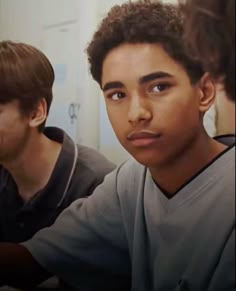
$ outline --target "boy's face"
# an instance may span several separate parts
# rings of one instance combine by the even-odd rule
[[[196,141],[199,135],[203,130],[202,122],[203,114],[199,108],[201,91],[197,85],[192,85],[188,76],[184,68],[169,56],[161,46],[156,44],[148,44],[123,44],[111,50],[104,60],[102,75],[102,84],[108,115],[113,128],[120,142],[127,151],[136,159],[141,163],[149,167],[165,165],[173,160],[180,155]]]
[[[11,161],[17,158],[18,154],[23,150],[27,140],[29,136],[29,130],[28,121],[27,117],[24,117],[21,112],[17,101],[12,101],[6,104],[0,104],[0,165]]]

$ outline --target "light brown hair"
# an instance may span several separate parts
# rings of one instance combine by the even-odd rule
[[[52,92],[52,88],[54,81],[54,71],[48,59],[41,51],[30,45],[24,43],[20,43],[9,41],[0,41],[0,103],[5,104],[14,100],[18,100],[22,114],[26,115],[36,108],[39,101],[43,98],[46,100],[47,106],[47,112],[48,114],[53,96]],[[44,127],[45,122],[39,126],[39,130],[42,131]]]

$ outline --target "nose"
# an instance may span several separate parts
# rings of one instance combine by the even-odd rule
[[[134,96],[136,97],[131,98],[128,115],[129,124],[130,122],[132,125],[136,125],[141,122],[143,122],[150,121],[152,118],[152,113],[149,105],[147,101],[138,96]]]

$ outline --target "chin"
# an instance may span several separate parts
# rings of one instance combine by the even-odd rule
[[[166,159],[163,158],[163,154],[161,158],[158,158],[159,154],[149,154],[145,153],[141,154],[142,153],[134,155],[132,156],[141,164],[149,168],[158,167],[164,166],[167,162]]]

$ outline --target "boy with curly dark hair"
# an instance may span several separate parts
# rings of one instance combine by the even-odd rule
[[[52,227],[39,233],[30,241],[18,246],[0,245],[0,268],[6,271],[0,275],[1,282],[12,284],[18,280],[11,280],[17,269],[19,286],[28,272],[31,276],[30,285],[46,276],[45,270],[59,276],[68,283],[83,290],[125,290],[130,284],[119,286],[131,275],[131,290],[139,291],[182,290],[232,290],[234,286],[234,169],[233,156],[235,152],[234,144],[230,140],[220,141],[209,138],[203,126],[203,116],[214,101],[215,91],[213,83],[208,74],[204,73],[200,65],[187,57],[182,38],[183,29],[181,15],[176,7],[158,2],[152,3],[139,1],[114,7],[103,21],[88,48],[88,53],[92,74],[104,93],[107,110],[113,128],[121,144],[135,159],[124,163],[115,171],[106,177],[105,181],[89,198],[77,201],[63,213]],[[19,263],[24,270],[20,272]],[[114,279],[108,281],[103,278]]]

